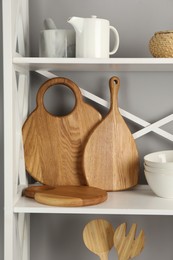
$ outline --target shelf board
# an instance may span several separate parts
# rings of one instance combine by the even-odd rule
[[[13,57],[13,63],[17,70],[26,69],[32,71],[40,70],[53,71],[99,71],[109,72],[131,71],[173,71],[173,58],[110,58],[106,59],[74,58],[51,58],[29,57]]]
[[[47,213],[70,214],[100,214],[135,215],[173,215],[173,199],[165,199],[157,197],[150,189],[147,185],[137,185],[134,189],[126,191],[112,192],[108,192],[108,199],[104,202],[100,204],[92,206],[78,207],[56,207],[48,206],[40,204],[33,200],[25,197],[21,197],[17,202],[14,207],[14,213]]]

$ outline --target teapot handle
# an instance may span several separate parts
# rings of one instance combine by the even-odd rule
[[[112,31],[114,35],[114,45],[113,50],[109,52],[109,55],[111,55],[115,53],[116,53],[117,49],[118,51],[119,43],[119,36],[118,32],[113,26],[109,26],[110,30],[112,30]]]

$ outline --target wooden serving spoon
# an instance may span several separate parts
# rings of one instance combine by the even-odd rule
[[[136,239],[135,238],[137,224],[133,224],[127,236],[126,235],[126,223],[124,223],[117,227],[117,228],[114,234],[114,239],[113,237],[114,245],[114,246],[118,254],[118,259],[121,260],[127,260],[135,257],[140,254],[144,247],[144,231],[142,230],[141,229],[140,233]]]
[[[112,225],[107,221],[103,219],[97,219],[89,222],[85,227],[83,231],[83,239],[86,246],[89,250],[99,256],[101,260],[107,260],[109,252],[113,246],[113,241],[114,229]]]

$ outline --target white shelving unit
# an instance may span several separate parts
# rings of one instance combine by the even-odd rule
[[[71,214],[113,214],[136,215],[173,215],[173,201],[160,198],[154,195],[153,193],[147,185],[139,185],[132,190],[117,192],[109,192],[107,201],[103,203],[97,205],[84,207],[54,207],[48,206],[41,204],[39,204],[33,200],[27,199],[26,197],[22,197],[18,200],[14,206],[14,213],[53,213],[64,214],[62,213]]]
[[[62,58],[36,58],[28,57],[28,30],[29,26],[28,9],[28,0],[3,0],[3,37],[4,47],[3,51],[4,57],[4,156],[5,160],[4,165],[5,187],[5,241],[5,260],[30,260],[30,219],[29,217],[30,213],[43,213],[90,214],[107,214],[160,215],[173,215],[173,201],[159,198],[152,193],[148,186],[138,186],[132,190],[108,194],[108,200],[101,204],[95,206],[74,208],[51,207],[40,204],[32,200],[22,197],[22,189],[28,185],[25,169],[21,129],[23,123],[27,116],[28,112],[29,76],[29,71],[35,71],[49,78],[54,76],[53,71],[138,71],[173,71],[173,59],[137,58],[139,59],[129,58],[92,59]],[[160,128],[159,127],[173,120],[172,114],[152,124],[125,111],[120,109],[122,115],[145,127],[134,134],[134,138],[138,138],[151,130],[173,142],[173,136]],[[82,94],[87,97],[104,106],[108,106],[107,102],[82,89]]]
[[[35,58],[25,57],[27,58],[19,57],[14,57],[13,62],[17,70],[22,68],[29,70],[47,70],[52,71],[50,70],[67,71],[105,71],[103,72],[112,71],[147,71],[173,71],[173,58],[156,58],[158,59],[150,58],[116,58],[104,59],[70,58]]]

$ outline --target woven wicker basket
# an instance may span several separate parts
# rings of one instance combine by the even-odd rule
[[[150,39],[149,43],[149,47],[151,54],[155,57],[164,57],[166,58],[173,57],[173,31],[162,31],[160,32],[156,32],[152,38]]]

